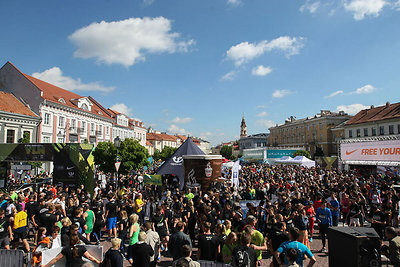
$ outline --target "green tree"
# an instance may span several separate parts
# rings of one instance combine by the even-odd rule
[[[30,132],[24,132],[23,135],[23,137],[18,140],[18,143],[30,143]]]
[[[297,150],[293,153],[293,157],[300,156],[304,156],[308,158],[311,158],[311,156],[309,152],[305,150]]]
[[[225,145],[221,147],[220,154],[227,159],[231,159],[232,158],[232,154],[233,150],[232,146],[229,146]]]
[[[165,146],[161,151],[157,150],[155,151],[153,156],[154,160],[158,161],[159,160],[164,161],[171,157],[173,154],[177,149],[178,148],[168,147],[170,146]]]
[[[322,147],[318,146],[316,146],[316,150],[314,156],[315,157],[323,157],[324,155],[324,153]]]
[[[138,141],[132,138],[128,138],[121,142],[121,146],[118,150],[119,160],[121,161],[121,165],[119,169],[119,173],[124,174],[128,174],[132,170],[136,170],[149,165],[148,160],[147,162],[148,154],[147,149],[140,145]],[[97,146],[93,152],[94,160],[96,165],[98,165],[100,170],[109,173],[115,172],[115,166],[117,149],[112,142],[100,142]]]

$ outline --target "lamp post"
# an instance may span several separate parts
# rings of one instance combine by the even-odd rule
[[[121,140],[118,135],[114,140],[114,145],[116,148],[116,162],[120,162],[119,161],[118,149],[120,148],[121,142]],[[116,171],[117,178],[116,176],[117,180],[118,178],[118,169],[120,168],[116,168],[117,173]]]

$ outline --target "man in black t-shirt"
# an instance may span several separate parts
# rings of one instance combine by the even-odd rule
[[[384,213],[380,210],[380,208],[375,205],[373,205],[371,209],[371,211],[368,215],[368,219],[371,223],[371,227],[377,232],[380,237],[381,240],[383,240],[384,231],[385,225],[386,227],[385,221],[385,217]]]
[[[150,265],[150,257],[154,255],[154,251],[152,247],[149,244],[145,243],[146,237],[146,233],[142,231],[142,232],[139,233],[138,242],[132,246],[132,253],[134,261],[133,262],[132,267],[149,267]]]
[[[12,230],[10,225],[9,218],[6,218],[5,215],[5,211],[2,209],[0,209],[0,248],[3,248],[9,250],[10,248],[10,237],[12,237]]]
[[[257,261],[257,255],[255,250],[250,247],[251,239],[251,235],[248,233],[242,233],[241,237],[240,244],[239,246],[235,248],[232,254],[232,266],[236,267],[237,266],[245,266],[256,267]]]
[[[211,226],[211,222],[205,222],[202,227],[204,235],[199,236],[198,243],[198,258],[201,260],[211,261],[215,261],[217,257],[217,256],[220,252],[219,249],[219,241],[217,236],[212,234],[210,230]]]
[[[284,232],[286,227],[284,222],[278,222],[274,227],[269,236],[269,245],[271,249],[272,247],[272,252],[275,253],[275,252],[283,242],[289,241],[289,236],[288,234]],[[280,266],[275,257],[273,257],[273,265],[274,267],[278,267]]]
[[[46,228],[47,233],[51,233],[53,226],[55,226],[58,220],[58,216],[57,216],[53,213],[55,212],[55,208],[54,204],[50,204],[48,207],[48,211],[42,214],[41,214],[40,218],[42,226]]]
[[[105,206],[106,212],[105,216],[107,221],[106,220],[106,225],[109,232],[109,238],[113,237],[112,236],[112,233],[114,233],[114,238],[117,238],[117,231],[116,227],[117,221],[117,216],[119,209],[117,204],[112,195],[111,195],[108,197],[109,201]]]
[[[84,209],[80,207],[75,210],[75,217],[71,220],[73,224],[75,224],[79,226],[79,232],[80,234],[84,233],[84,232],[87,228],[86,222],[85,219],[82,218],[83,210]]]

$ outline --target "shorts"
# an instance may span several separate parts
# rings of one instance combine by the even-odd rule
[[[106,227],[109,230],[116,228],[117,221],[117,217],[110,217],[112,218],[107,218]]]
[[[9,246],[10,244],[10,240],[8,236],[7,237],[0,239],[0,248],[5,248],[5,246]]]
[[[15,230],[14,235],[14,240],[17,241],[20,239],[24,240],[25,239],[27,238],[27,233],[26,231],[20,232],[16,232]]]

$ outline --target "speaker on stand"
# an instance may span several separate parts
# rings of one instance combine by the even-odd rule
[[[381,267],[381,244],[379,236],[373,228],[361,227],[330,227],[328,231],[329,264],[330,267]]]

